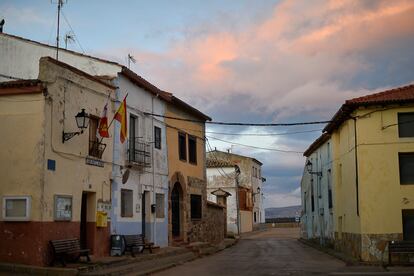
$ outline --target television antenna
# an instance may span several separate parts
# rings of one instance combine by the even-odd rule
[[[59,38],[60,20],[60,12],[63,5],[63,4],[67,3],[67,0],[51,0],[51,3],[57,4],[58,5],[57,16],[57,28],[56,45],[56,60],[58,60],[59,52]]]
[[[69,32],[65,34],[65,39],[64,37],[65,43],[65,48],[67,51],[67,47],[68,43],[74,43],[75,41],[75,35],[71,32]]]
[[[133,61],[131,62],[135,64],[136,62],[135,58],[130,54],[128,54],[128,69],[130,69],[130,62]]]

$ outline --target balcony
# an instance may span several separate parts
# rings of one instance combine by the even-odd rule
[[[150,144],[141,141],[137,138],[133,139],[129,139],[128,144],[128,151],[127,155],[128,161],[131,165],[146,167],[151,167],[151,157]]]

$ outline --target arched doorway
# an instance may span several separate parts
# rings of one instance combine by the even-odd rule
[[[180,196],[181,192],[180,183],[176,182],[173,189],[171,193],[171,206],[172,220],[171,218],[172,224],[172,234],[173,238],[181,237],[180,236]]]

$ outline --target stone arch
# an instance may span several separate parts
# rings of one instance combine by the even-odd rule
[[[169,184],[169,208],[168,212],[169,218],[168,222],[169,224],[169,244],[174,245],[175,243],[186,242],[187,238],[187,233],[186,229],[187,221],[186,215],[187,211],[187,207],[185,203],[187,199],[187,191],[186,182],[184,177],[181,172],[175,172],[170,179]]]

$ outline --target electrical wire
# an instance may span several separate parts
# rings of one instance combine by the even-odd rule
[[[206,145],[209,150],[210,155],[212,155],[214,159],[218,164],[219,162],[218,157],[214,155],[215,153],[215,152],[212,148],[210,144],[208,139],[206,137]],[[219,167],[216,167],[216,168],[220,175],[229,179],[233,179],[235,178],[231,176],[226,173],[223,168]],[[221,168],[221,172],[220,170]]]
[[[276,133],[230,133],[214,132],[206,131],[206,133],[222,135],[228,135],[247,136],[279,136],[295,134],[309,133],[312,132],[322,131],[324,129],[316,129],[314,130],[300,131],[294,132]]]
[[[208,138],[231,144],[237,145],[245,147],[258,149],[265,150],[280,152],[287,153],[303,154],[305,152],[301,151],[285,150],[273,148],[268,148],[260,147],[249,145],[233,142],[218,138],[210,136],[205,136]]]
[[[243,126],[289,126],[306,125],[321,124],[325,124],[330,122],[332,121],[314,121],[306,122],[284,123],[251,123],[229,122],[207,121],[202,120],[198,120],[179,118],[177,117],[167,116],[159,114],[144,112],[144,114],[152,116],[160,117],[170,119],[176,120],[183,121],[207,124],[222,125]]]

